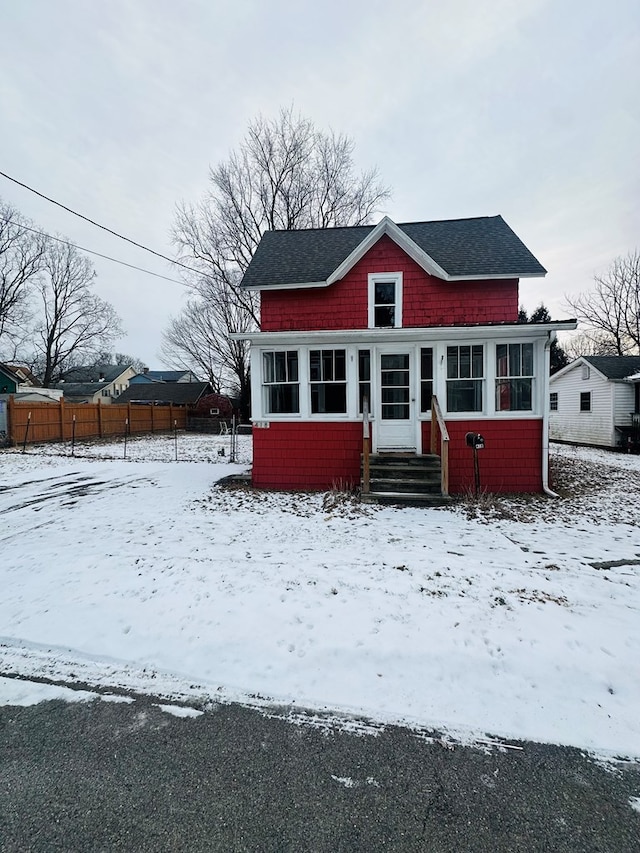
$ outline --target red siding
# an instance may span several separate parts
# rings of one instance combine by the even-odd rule
[[[305,422],[289,423],[271,422],[269,429],[253,429],[253,485],[260,488],[315,490],[329,489],[336,484],[343,486],[357,485],[360,480],[360,456],[362,448],[362,425],[358,423],[317,423]],[[474,487],[473,452],[466,444],[465,435],[470,431],[481,433],[485,439],[485,449],[479,451],[480,488],[489,492],[540,492],[542,487],[541,455],[542,451],[542,420],[489,420],[447,421],[450,436],[449,459],[451,494],[470,492]],[[423,447],[427,453],[429,449],[430,421],[423,422]]]
[[[358,422],[340,423],[312,422],[283,423],[273,421],[267,429],[253,428],[253,485],[262,488],[303,490],[328,489],[337,484],[344,488],[360,483],[360,457],[362,446],[362,424]]]
[[[315,289],[263,291],[261,295],[261,331],[345,329],[360,329],[368,327],[368,274],[403,271],[403,327],[440,326],[500,322],[516,322],[518,313],[518,279],[502,280],[446,282],[429,275],[385,234],[342,280],[328,287]]]
[[[450,438],[449,451],[450,493],[457,494],[474,490],[473,450],[466,445],[466,432],[478,432],[485,438],[485,448],[478,451],[481,490],[497,493],[524,492],[540,492],[542,488],[542,419],[518,420],[485,420],[477,419],[466,421],[446,421]],[[430,438],[430,422],[423,422],[423,447],[428,451]]]

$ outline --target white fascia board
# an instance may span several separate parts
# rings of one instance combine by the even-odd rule
[[[530,278],[542,278],[546,276],[546,271],[539,273],[519,273],[515,272],[506,274],[497,274],[475,275],[470,274],[453,276],[454,275],[447,275],[445,280],[453,282],[464,281],[508,280]]]
[[[251,345],[268,346],[293,346],[329,343],[357,344],[398,343],[426,340],[434,340],[509,339],[514,340],[545,338],[551,331],[575,329],[575,325],[571,320],[566,323],[546,324],[516,324],[473,326],[389,328],[343,330],[260,332],[230,335],[232,339],[250,341]]]
[[[441,267],[394,223],[389,217],[385,216],[380,222],[334,271],[327,279],[327,286],[343,278],[346,274],[375,244],[386,233],[398,246],[427,272],[441,279],[448,279],[448,273]]]

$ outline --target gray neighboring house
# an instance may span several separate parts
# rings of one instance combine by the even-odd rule
[[[98,364],[70,369],[64,376],[63,380],[54,387],[62,391],[66,402],[77,403],[96,403],[109,404],[129,387],[129,381],[135,374],[134,368],[129,365]]]
[[[640,451],[640,356],[582,356],[549,378],[550,440],[575,444]]]

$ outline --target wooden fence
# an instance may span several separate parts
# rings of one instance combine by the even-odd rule
[[[10,444],[16,444],[52,441],[70,441],[74,435],[76,440],[162,431],[186,428],[187,412],[186,407],[121,404],[66,404],[62,398],[59,402],[45,403],[15,402],[10,396],[7,406],[7,438]]]

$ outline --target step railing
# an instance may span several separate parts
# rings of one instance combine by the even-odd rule
[[[368,494],[370,490],[370,431],[369,402],[368,397],[365,395],[363,399],[363,461],[362,494]]]
[[[449,496],[449,434],[436,396],[433,394],[431,404],[431,453],[436,454],[438,446],[438,434],[440,437],[441,481],[441,490],[443,496]]]

